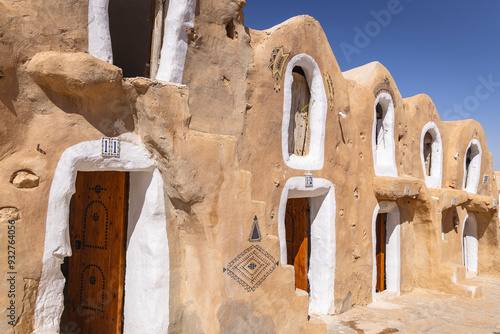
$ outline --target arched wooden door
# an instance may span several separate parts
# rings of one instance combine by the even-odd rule
[[[125,262],[125,250],[128,202],[128,172],[79,172],[76,181],[76,191],[72,200],[70,218],[70,237],[72,252],[67,269],[67,283],[65,293],[65,308],[61,325],[61,333],[72,333],[113,334],[122,332],[122,312],[123,306]]]

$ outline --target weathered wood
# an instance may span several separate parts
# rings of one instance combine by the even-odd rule
[[[288,264],[293,264],[295,268],[295,287],[308,292],[308,277],[307,279],[309,263],[309,226],[308,203],[308,198],[298,198],[296,199],[289,199],[287,203],[287,211],[285,221],[285,226],[287,238],[287,248],[288,252],[287,261]]]
[[[163,0],[153,0],[152,4],[153,8],[154,18],[151,47],[151,55],[150,78],[153,79],[156,77],[159,66],[161,49],[162,45],[163,38],[164,20],[164,9]]]
[[[386,288],[385,277],[386,245],[386,214],[377,214],[376,227],[376,252],[377,272],[377,276],[376,291],[384,291]]]
[[[306,156],[309,152],[309,146],[311,133],[310,129],[309,112],[311,104],[310,97],[310,90],[305,75],[293,72],[292,95],[292,100],[290,112],[289,141],[289,150],[290,154],[294,154],[300,156]]]
[[[76,181],[76,191],[73,198],[71,213],[70,237],[72,250],[72,255],[69,259],[69,272],[65,300],[66,328],[79,329],[81,333],[122,333],[122,325],[123,294],[125,265],[125,248],[128,205],[128,173],[120,172],[79,172]]]

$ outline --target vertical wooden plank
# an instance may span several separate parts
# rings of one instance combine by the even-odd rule
[[[163,36],[164,17],[163,12],[163,0],[152,0],[152,9],[154,21],[152,31],[151,55],[150,78],[155,79],[159,67],[159,63],[162,44]]]
[[[294,154],[300,156],[307,156],[309,152],[309,146],[311,133],[310,132],[309,112],[311,100],[310,99],[310,90],[305,75],[304,74],[293,72],[292,92],[292,100],[289,131],[289,150],[290,154]]]
[[[308,278],[307,278],[309,262],[309,226],[308,203],[308,198],[299,198],[297,199],[289,199],[287,203],[287,212],[285,220],[285,227],[287,234],[288,264],[294,264],[295,270],[295,284],[296,288],[308,291]]]
[[[383,214],[378,214],[376,224],[376,251],[377,273],[377,278],[376,291],[385,291],[385,259],[386,239],[385,235],[386,227],[386,213]]]
[[[69,268],[67,290],[65,297],[66,318],[61,330],[70,329],[75,332],[86,333],[122,333],[123,292],[125,265],[125,250],[128,202],[128,173],[120,172],[79,172],[76,181],[76,191],[74,195],[71,216],[70,236],[73,256],[69,259]]]

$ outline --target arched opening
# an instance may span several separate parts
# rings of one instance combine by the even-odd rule
[[[57,166],[52,183],[48,203],[42,271],[35,306],[35,316],[34,333],[61,332],[59,328],[64,307],[64,296],[65,278],[61,267],[66,258],[73,255],[72,251],[78,247],[83,247],[84,242],[72,242],[70,235],[70,201],[76,189],[75,182],[79,172],[91,172],[112,171],[129,173],[128,209],[126,211],[126,233],[125,274],[123,312],[123,332],[143,332],[154,333],[163,331],[169,325],[169,251],[166,230],[166,220],[162,177],[148,152],[130,143],[121,142],[120,159],[110,159],[100,156],[101,140],[81,143],[70,147],[62,154]],[[83,277],[90,290],[97,289],[98,277],[95,271]],[[93,221],[100,221],[106,211],[99,206],[92,206],[95,212],[84,216]],[[107,246],[105,237],[105,243],[85,242],[91,248]],[[155,313],[150,312],[151,307],[163,311]],[[105,305],[110,290],[105,290]]]
[[[311,95],[304,70],[299,66],[295,66],[292,71],[293,80],[292,85],[292,104],[290,110],[289,139],[289,155],[308,156],[309,150],[311,131],[309,121],[309,110],[311,102]]]
[[[477,227],[477,223],[476,219],[473,214],[469,214],[466,218],[464,222],[462,239],[463,251],[463,263],[466,268],[466,271],[470,273],[478,273],[478,246]]]
[[[398,206],[395,202],[380,202],[375,209],[372,220],[372,234],[373,256],[372,295],[374,301],[388,294],[391,296],[400,294],[400,275],[401,267],[400,244],[400,214]]]
[[[394,106],[391,95],[386,93],[381,93],[376,99],[374,107],[374,120],[372,132],[372,149],[374,162],[375,174],[378,176],[397,176],[397,171],[395,159],[394,126]]]
[[[441,188],[442,178],[443,152],[442,147],[442,142],[439,130],[434,122],[429,122],[423,127],[421,135],[421,147],[420,152],[425,181],[428,187],[437,188]]]
[[[463,189],[467,191],[472,193],[476,193],[480,178],[482,152],[480,144],[478,140],[474,139],[469,143],[466,152],[464,156],[464,172]]]
[[[321,71],[313,58],[305,54],[299,54],[290,60],[285,71],[283,116],[282,129],[282,152],[286,165],[294,169],[311,170],[318,170],[323,167],[324,155],[325,124],[327,111],[327,100]]]
[[[335,263],[335,198],[334,185],[329,181],[322,179],[314,179],[314,186],[306,189],[303,177],[294,177],[289,179],[285,185],[281,196],[278,219],[278,227],[280,246],[280,259],[282,264],[294,265],[295,270],[296,288],[309,292],[309,313],[334,314],[334,285]]]
[[[155,0],[109,0],[109,25],[113,58],[113,64],[123,69],[124,76],[129,77],[149,77],[150,69],[151,47],[154,19]]]

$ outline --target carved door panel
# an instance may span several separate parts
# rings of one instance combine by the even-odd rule
[[[376,291],[384,291],[386,288],[385,266],[386,258],[386,226],[387,214],[383,213],[377,215],[376,226],[376,251],[377,273],[377,278]]]
[[[285,222],[287,249],[287,264],[293,264],[295,269],[295,287],[305,291],[309,291],[308,282],[309,254],[310,256],[309,245],[309,213],[308,198],[299,198],[295,199],[289,199],[287,202]]]
[[[69,259],[67,290],[65,294],[65,305],[64,326],[61,326],[62,332],[74,333],[113,334],[122,332],[122,318],[124,275],[125,271],[125,250],[128,202],[128,173],[120,172],[79,172],[76,181],[76,191],[73,198],[70,216],[70,236],[72,251],[72,255]]]

